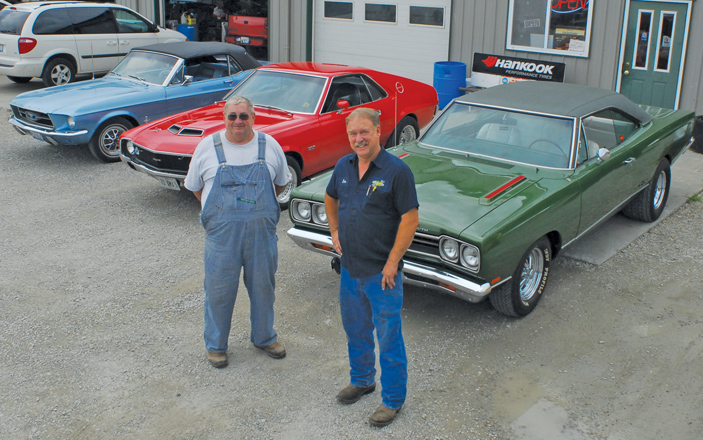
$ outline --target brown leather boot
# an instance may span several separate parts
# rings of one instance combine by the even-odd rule
[[[375,390],[376,385],[374,384],[367,387],[358,387],[350,384],[341,390],[336,397],[339,402],[345,404],[349,404],[357,402],[363,395],[371,393]]]
[[[402,407],[397,409],[392,409],[387,407],[381,404],[376,410],[369,418],[369,425],[379,427],[384,427],[392,423],[398,413]]]

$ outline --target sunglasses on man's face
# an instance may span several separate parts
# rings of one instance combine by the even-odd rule
[[[241,121],[245,121],[249,119],[250,115],[247,113],[239,113],[241,114],[233,113],[229,113],[231,114],[227,114],[227,119],[231,121],[236,121],[238,117]]]

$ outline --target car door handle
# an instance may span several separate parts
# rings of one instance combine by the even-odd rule
[[[633,157],[631,157],[622,162],[625,164],[629,164],[635,161],[635,158]]]
[[[109,46],[117,46],[119,42],[115,41],[109,40],[111,41],[107,41],[106,45]]]

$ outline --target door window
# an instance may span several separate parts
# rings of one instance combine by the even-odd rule
[[[397,22],[396,13],[397,8],[396,5],[386,4],[381,4],[365,3],[365,21],[371,21],[393,23]]]
[[[331,18],[353,20],[353,3],[349,2],[331,1],[324,1],[324,18]]]
[[[333,80],[329,90],[327,99],[323,108],[322,113],[332,112],[338,110],[337,101],[344,100],[348,102],[350,108],[371,102],[379,98],[379,94],[383,92],[376,84],[369,79],[365,81],[363,75],[346,75],[348,76],[338,77]]]
[[[444,27],[444,8],[440,7],[410,6],[409,9],[410,14],[409,21],[410,24],[435,26]]]
[[[640,10],[637,29],[638,29],[638,33],[635,54],[635,59],[633,63],[634,68],[639,69],[646,69],[648,64],[649,46],[652,22],[653,11],[644,10]]]
[[[585,131],[587,142],[593,144],[595,151],[601,147],[611,149],[621,143],[637,130],[638,126],[634,121],[625,115],[617,111],[611,109],[607,109],[594,114],[583,119],[583,127]]]
[[[148,23],[139,16],[127,10],[116,8],[113,10],[117,23],[119,33],[145,33],[150,32],[151,25]]]
[[[666,12],[662,11],[661,15],[660,22],[655,71],[659,71],[668,72],[670,69],[670,50],[674,35],[674,30],[676,14],[675,12]]]
[[[107,8],[93,8],[77,7],[75,8],[67,8],[70,17],[75,29],[75,34],[112,34],[117,33],[117,27],[112,12]]]

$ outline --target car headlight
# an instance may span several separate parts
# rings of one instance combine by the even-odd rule
[[[135,151],[135,148],[133,143],[131,139],[122,139],[122,143],[126,151],[131,155],[133,155]]]
[[[324,205],[320,204],[315,204],[312,208],[312,218],[315,223],[327,226],[328,225],[328,221]]]
[[[474,271],[478,271],[480,264],[480,253],[477,247],[473,246],[474,245],[463,244],[461,248],[461,264]]]
[[[73,129],[76,125],[76,123],[73,117],[69,116],[67,119],[68,126]]]
[[[293,208],[293,216],[296,220],[309,222],[311,218],[311,204],[306,201],[295,201]]]
[[[440,242],[440,253],[442,258],[449,261],[453,262],[457,262],[459,258],[459,244],[456,240],[449,238],[442,238]]]

